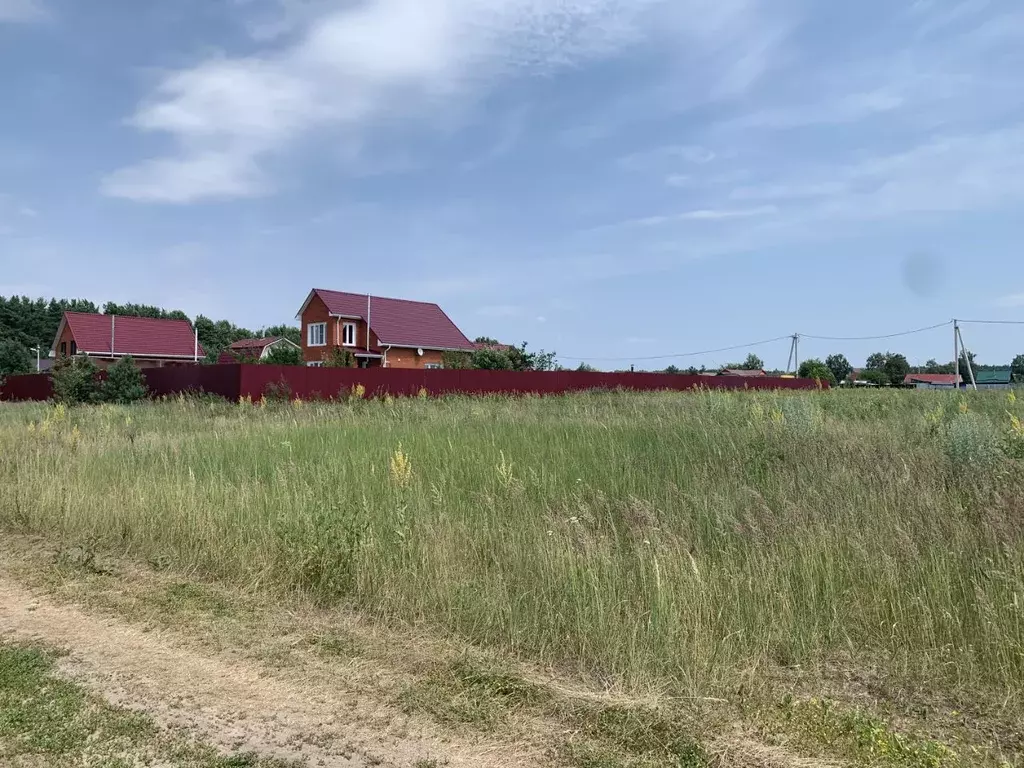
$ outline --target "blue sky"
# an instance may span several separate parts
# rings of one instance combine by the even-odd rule
[[[726,363],[743,352],[652,362],[641,358],[733,345],[792,333],[842,337],[884,334],[961,317],[1024,320],[1024,110],[1019,73],[1024,70],[1024,7],[1015,0],[869,0],[845,4],[796,0],[73,0],[0,0],[0,292],[156,303],[256,327],[290,321],[311,287],[439,301],[466,333],[522,341],[609,368]],[[952,337],[945,330],[884,342],[802,342],[803,356],[844,351],[856,365],[871,351],[892,347],[917,361],[952,358]],[[964,338],[983,362],[1002,362],[1024,351],[1024,326],[968,326]],[[770,366],[785,365],[789,345],[779,342],[756,349]]]

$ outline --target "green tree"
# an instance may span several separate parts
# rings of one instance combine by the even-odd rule
[[[260,361],[263,364],[271,365],[294,366],[299,366],[303,365],[302,354],[299,348],[284,344],[278,344],[271,347],[265,358]]]
[[[860,372],[858,379],[860,380],[878,386],[884,386],[888,384],[888,378],[884,372],[877,369],[866,368]]]
[[[835,383],[840,383],[846,380],[852,374],[853,369],[847,358],[842,354],[833,354],[826,358],[825,364],[831,372]]]
[[[53,386],[53,396],[57,401],[66,405],[84,404],[97,402],[100,396],[100,388],[98,380],[98,368],[89,357],[83,355],[71,358],[63,357],[58,360],[53,367],[51,375]]]
[[[284,338],[297,345],[301,345],[301,330],[297,327],[285,325],[278,325],[263,329],[260,335],[263,337],[277,337]]]
[[[811,358],[802,362],[798,371],[798,377],[828,382],[836,385],[837,381],[830,367],[819,359],[815,358]]]
[[[1011,366],[1011,371],[1014,382],[1024,382],[1024,354],[1018,354],[1013,360]]]
[[[880,372],[884,377],[884,383],[894,386],[903,385],[906,376],[912,371],[905,355],[888,352],[871,354],[867,359],[866,370]]]
[[[676,366],[674,365],[670,365],[664,369],[662,373],[677,375],[683,372]]]
[[[105,402],[123,404],[127,404],[140,401],[146,398],[148,391],[146,383],[141,371],[129,355],[121,358],[108,368],[106,380],[102,384],[100,388],[100,398]]]
[[[910,373],[910,366],[905,356],[901,354],[889,354],[884,366],[883,370],[892,386],[898,386],[903,384],[907,375]]]
[[[577,372],[597,372],[598,369],[590,365],[585,362],[581,362],[576,369]]]
[[[470,367],[475,369],[490,370],[513,370],[513,363],[508,350],[492,348],[479,349],[472,353],[470,360]]]
[[[459,351],[446,351],[442,353],[442,364],[445,369],[452,370],[462,370],[472,368],[472,357],[471,353]]]
[[[15,340],[9,338],[0,340],[0,377],[31,372],[34,368],[33,361],[27,348]]]
[[[764,363],[762,359],[754,353],[750,353],[739,368],[743,370],[764,370]]]

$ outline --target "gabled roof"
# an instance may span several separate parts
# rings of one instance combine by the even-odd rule
[[[737,369],[723,369],[720,373],[720,375],[724,375],[746,377],[766,377],[767,373],[763,370]]]
[[[252,360],[261,358],[268,348],[280,343],[299,349],[300,347],[288,339],[276,336],[251,339],[238,340],[222,351],[218,359],[218,364],[232,364],[244,360]]]
[[[420,347],[435,350],[455,350],[474,351],[474,346],[437,304],[318,289],[313,289],[298,313],[302,314],[314,296],[318,296],[325,304],[331,316],[367,321],[382,346]]]
[[[1012,382],[1012,373],[1011,369],[1002,369],[998,370],[975,371],[975,381],[979,384],[1007,384]]]
[[[905,376],[904,384],[923,383],[937,385],[954,386],[963,380],[961,376],[959,380],[956,374],[916,374],[912,373]]]
[[[498,343],[496,344],[472,342],[473,349],[478,351],[483,350],[488,350],[500,352],[506,352],[512,349],[511,345]]]
[[[234,342],[228,347],[233,350],[261,350],[281,340],[281,337],[264,337],[266,338],[245,339]]]
[[[65,328],[69,327],[79,353],[98,356],[111,355],[120,356],[185,358],[192,359],[196,353],[195,335],[189,322],[184,320],[162,319],[72,312],[65,312],[53,344],[54,350]],[[199,344],[198,357],[206,356],[203,348]]]

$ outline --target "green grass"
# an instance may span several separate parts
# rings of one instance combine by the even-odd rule
[[[36,648],[0,643],[0,765],[84,765],[120,768],[155,764],[180,766],[184,768],[286,768],[286,763],[261,759],[251,754],[222,755],[209,746],[192,743],[159,728],[146,716],[107,705],[78,686],[53,674],[54,655]]]
[[[1009,412],[1024,416],[1024,402],[1010,402],[1005,393],[847,392],[811,393],[590,394],[561,398],[404,400],[262,407],[193,401],[62,411],[39,405],[0,407],[0,528],[42,534],[67,548],[84,543],[252,589],[307,592],[326,604],[348,604],[377,619],[413,623],[630,692],[654,690],[681,697],[726,696],[775,669],[841,659],[881,666],[889,677],[1020,709],[1024,678],[1024,467],[1016,456]],[[183,589],[165,597],[220,611],[217,599]]]

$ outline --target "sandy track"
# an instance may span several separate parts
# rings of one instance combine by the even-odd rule
[[[61,671],[115,704],[147,713],[162,725],[186,729],[200,738],[228,750],[254,751],[262,755],[290,759],[307,759],[310,766],[411,766],[418,760],[436,760],[440,766],[537,766],[536,756],[521,754],[504,744],[466,743],[448,739],[424,725],[413,724],[400,712],[362,692],[348,691],[329,685],[300,684],[254,664],[196,651],[171,633],[145,630],[110,618],[98,618],[72,606],[58,604],[0,575],[0,638],[67,648],[71,654],[61,663]]]

